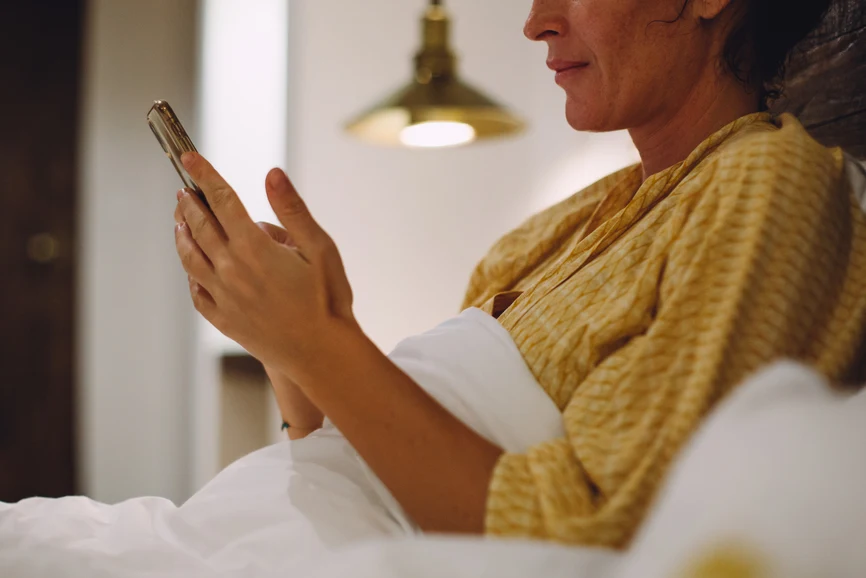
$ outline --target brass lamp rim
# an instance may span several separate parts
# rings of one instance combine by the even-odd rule
[[[417,123],[438,121],[463,123],[473,127],[476,141],[516,135],[526,128],[525,122],[507,108],[497,103],[479,91],[453,77],[424,84],[417,82],[412,83],[347,123],[345,128],[348,132],[369,143],[384,146],[402,146],[401,136],[402,130]]]

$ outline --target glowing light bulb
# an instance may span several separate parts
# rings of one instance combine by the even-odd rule
[[[411,125],[403,129],[400,134],[400,140],[406,147],[423,148],[439,148],[457,146],[469,143],[475,140],[476,132],[473,127],[465,123],[448,121],[430,121]]]

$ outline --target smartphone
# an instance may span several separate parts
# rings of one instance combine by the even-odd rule
[[[180,177],[185,187],[195,191],[201,200],[208,206],[207,200],[198,185],[185,169],[181,161],[182,154],[186,152],[198,152],[189,136],[168,102],[161,100],[156,100],[147,115],[147,121],[155,136]]]

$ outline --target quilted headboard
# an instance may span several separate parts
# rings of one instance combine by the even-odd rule
[[[812,34],[795,50],[787,69],[785,93],[773,108],[773,112],[790,112],[796,115],[819,141],[828,146],[840,146],[859,159],[866,159],[866,0],[833,0],[832,5],[821,27]]]

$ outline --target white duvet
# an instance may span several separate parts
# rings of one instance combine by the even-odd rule
[[[332,424],[303,440],[278,444],[238,460],[181,507],[159,498],[142,498],[110,506],[84,499],[28,500],[15,505],[0,504],[0,577],[192,577],[349,576],[356,578],[521,576],[616,578],[678,576],[692,564],[732,548],[770,576],[866,576],[866,456],[866,393],[850,399],[833,394],[820,378],[801,366],[781,363],[744,385],[708,422],[685,451],[652,515],[629,552],[622,554],[526,542],[421,537],[392,497]],[[479,433],[509,451],[521,451],[536,443],[564,435],[559,411],[537,385],[508,334],[492,317],[472,308],[431,331],[403,341],[389,357],[443,405]]]

